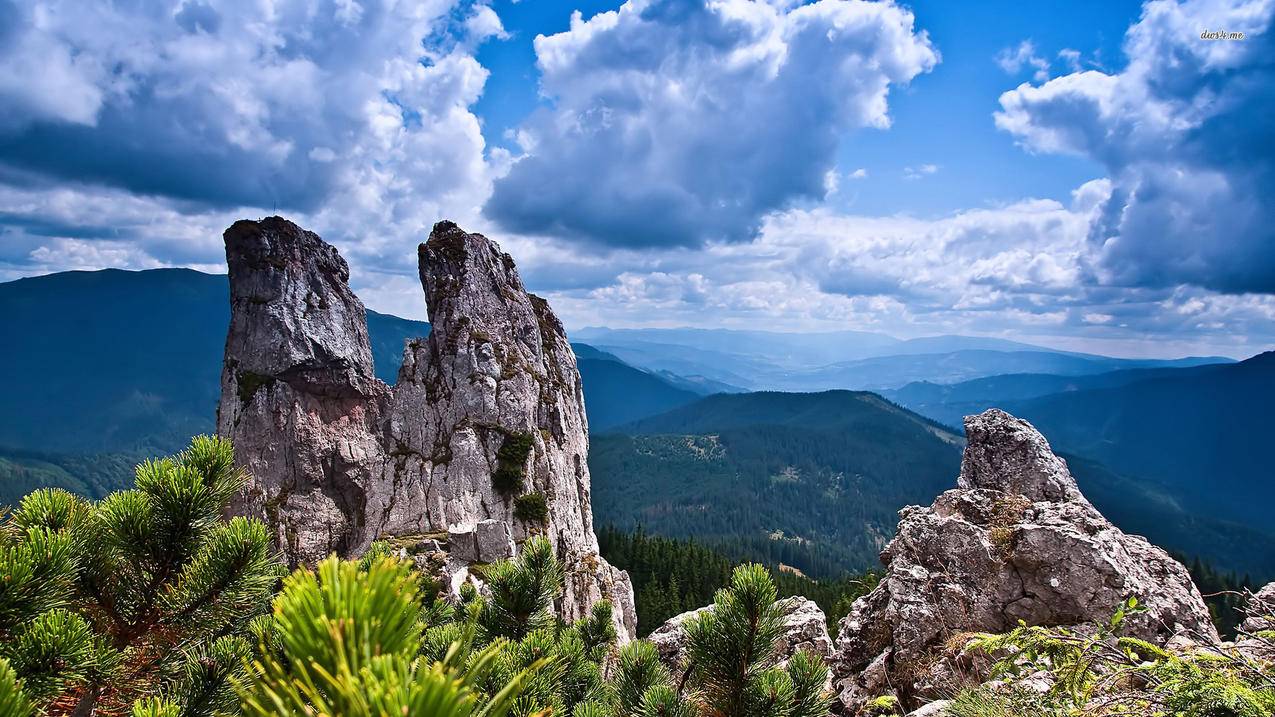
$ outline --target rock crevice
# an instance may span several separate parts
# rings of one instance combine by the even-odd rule
[[[225,234],[232,302],[217,429],[236,443],[236,459],[253,477],[232,510],[266,519],[290,563],[314,562],[332,552],[353,556],[382,536],[463,534],[477,543],[460,546],[448,560],[449,580],[481,557],[505,555],[501,535],[518,545],[535,534],[549,538],[565,565],[569,583],[558,608],[567,619],[581,618],[601,598],[613,601],[621,635],[632,636],[636,625],[629,577],[600,558],[593,526],[587,461],[588,443],[582,384],[566,334],[546,302],[526,292],[511,257],[483,235],[467,233],[451,222],[439,222],[417,252],[432,330],[428,337],[407,342],[397,384],[390,387],[374,377],[364,306],[348,287],[349,269],[334,247],[282,218],[237,222]],[[544,495],[546,511],[515,514],[515,498],[531,493]],[[526,450],[501,450],[515,436]]]

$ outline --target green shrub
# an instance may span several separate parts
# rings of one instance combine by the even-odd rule
[[[179,456],[138,465],[134,489],[113,493],[95,504],[58,489],[40,489],[26,496],[0,527],[0,657],[20,685],[24,698],[42,705],[55,699],[111,714],[126,712],[136,699],[161,694],[184,715],[213,715],[235,701],[228,680],[239,673],[250,649],[241,628],[266,608],[281,571],[262,522],[240,518],[223,521],[222,512],[245,478],[234,466],[232,446],[219,438],[199,437]],[[139,714],[167,714],[149,702],[138,702]],[[0,674],[0,699],[5,693],[4,674]]]
[[[548,519],[548,507],[545,494],[541,492],[535,492],[516,497],[514,504],[514,515],[518,520],[537,523],[545,523]]]
[[[1275,664],[1260,661],[1232,647],[1203,644],[1192,650],[1172,652],[1140,639],[1120,635],[1126,616],[1146,610],[1135,597],[1128,600],[1105,622],[1076,629],[1023,625],[1002,635],[980,634],[969,642],[969,649],[1003,656],[996,664],[992,675],[1006,678],[1006,689],[994,695],[981,688],[958,698],[957,717],[995,717],[1025,713],[1062,716],[1111,714],[1170,715],[1177,717],[1268,717],[1275,712]],[[1018,677],[1042,672],[1049,674],[1053,685],[1044,696],[1015,688]],[[1125,711],[1116,713],[1106,712],[1114,705]]]
[[[498,492],[507,495],[517,494],[523,489],[526,462],[534,446],[532,434],[523,432],[507,433],[497,453],[497,467],[492,477],[494,486]]]

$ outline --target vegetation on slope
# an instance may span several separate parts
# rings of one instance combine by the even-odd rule
[[[1001,685],[970,688],[957,695],[946,711],[953,717],[1017,717],[1028,714],[1043,717],[1169,717],[1268,717],[1275,712],[1275,663],[1258,655],[1275,655],[1275,632],[1262,631],[1247,636],[1250,649],[1206,644],[1171,652],[1138,639],[1120,635],[1124,618],[1143,609],[1135,596],[1118,608],[1109,621],[1077,628],[1023,625],[1003,635],[978,634],[968,642],[967,648],[997,658],[993,673],[1004,678]]]
[[[765,393],[717,395],[624,428],[633,435],[592,436],[589,460],[597,522],[631,530],[639,523],[653,533],[674,537],[692,537],[708,546],[728,548],[730,557],[790,565],[815,578],[829,578],[877,566],[877,555],[895,529],[899,507],[927,502],[951,485],[960,461],[959,439],[952,434],[871,394],[839,391],[816,394]]]
[[[598,533],[601,554],[612,564],[628,571],[633,584],[638,616],[638,635],[646,635],[673,616],[702,607],[712,601],[715,592],[728,584],[733,570],[738,561],[693,540],[680,540],[649,535],[640,528],[630,534],[609,526]],[[767,567],[781,597],[799,595],[815,601],[825,613],[831,634],[836,634],[837,624],[848,612],[854,600],[870,591],[880,580],[880,572],[868,572],[815,581],[778,563],[768,563]],[[748,552],[746,547],[740,546],[739,552]]]

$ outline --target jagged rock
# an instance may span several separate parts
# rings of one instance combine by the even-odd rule
[[[464,563],[473,563],[479,561],[479,553],[477,541],[477,526],[472,524],[462,524],[450,527],[448,533],[448,553],[451,558]]]
[[[779,601],[785,608],[784,630],[775,645],[776,665],[785,666],[790,658],[800,651],[812,652],[826,661],[833,653],[833,644],[827,628],[826,616],[816,603],[804,597],[794,596]],[[676,673],[685,668],[687,632],[685,626],[689,620],[714,609],[715,605],[710,605],[674,616],[645,638],[655,646],[662,662]]]
[[[1082,497],[1064,462],[1053,454],[1045,438],[1026,422],[995,409],[966,418],[967,443],[957,488],[941,494],[930,508],[904,507],[897,533],[881,555],[888,572],[877,588],[857,601],[841,623],[833,665],[840,711],[853,715],[875,696],[893,692],[909,707],[956,692],[965,678],[976,684],[984,664],[959,655],[946,643],[963,632],[1011,630],[1020,620],[1037,625],[1079,624],[1107,619],[1124,598],[1136,594],[1148,611],[1127,618],[1124,632],[1163,644],[1177,633],[1215,642],[1218,638],[1205,605],[1183,566],[1141,537],[1123,534]]]
[[[238,222],[225,233],[232,303],[217,431],[235,441],[237,461],[253,480],[232,506],[235,513],[261,516],[275,532],[275,540],[291,563],[312,562],[330,553],[357,555],[377,537],[437,533],[472,525],[472,546],[458,533],[449,541],[454,563],[483,562],[510,555],[510,546],[540,534],[552,541],[567,573],[567,587],[557,609],[567,620],[582,617],[601,598],[613,601],[619,634],[632,637],[636,624],[629,576],[600,559],[592,523],[587,430],[580,377],[563,328],[544,300],[525,292],[512,258],[484,236],[466,233],[451,222],[439,222],[417,252],[432,330],[429,337],[408,342],[396,386],[390,387],[374,377],[363,306],[348,286],[348,267],[333,247],[280,217]],[[545,522],[514,517],[515,496],[540,492],[548,508]]]
[[[685,625],[688,621],[712,610],[714,605],[710,605],[682,613],[671,618],[645,638],[656,648],[661,660],[671,671],[677,672],[682,669],[685,658],[687,635]]]
[[[1250,659],[1275,663],[1275,639],[1258,634],[1275,630],[1275,582],[1271,582],[1252,595],[1243,607],[1247,617],[1239,626],[1241,633],[1235,647],[1244,655]]]

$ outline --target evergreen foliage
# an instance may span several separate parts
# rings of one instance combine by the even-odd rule
[[[317,573],[300,569],[288,578],[274,605],[274,623],[268,628],[278,637],[261,641],[261,656],[253,662],[250,676],[237,685],[243,715],[264,717],[288,713],[332,717],[368,717],[384,715],[427,715],[439,717],[466,717],[476,715],[499,717],[507,713],[530,674],[544,663],[514,677],[493,695],[485,695],[480,685],[495,667],[505,643],[496,641],[479,650],[471,650],[474,632],[471,624],[438,660],[417,660],[425,647],[420,612],[420,581],[407,563],[384,557],[364,565],[331,557],[320,564]]]
[[[534,492],[516,497],[514,504],[514,516],[520,520],[536,523],[545,523],[548,519],[548,507],[545,494],[540,492]]]
[[[711,546],[721,545],[747,552],[727,555],[735,560],[790,565],[819,580],[876,567],[883,542],[894,534],[900,506],[929,503],[952,483],[961,463],[958,437],[869,393],[836,391],[817,394],[785,394],[765,392],[710,398],[615,430],[628,435],[591,435],[589,462],[597,521],[631,531],[640,523],[652,532],[672,537],[693,538]]]
[[[611,714],[617,717],[637,716],[700,717],[822,717],[828,713],[830,696],[822,691],[828,671],[819,658],[804,652],[793,656],[784,668],[776,667],[775,641],[782,633],[785,614],[768,571],[757,564],[735,568],[728,587],[718,591],[714,598],[716,608],[687,621],[687,662],[683,675],[671,675],[660,662],[651,644],[634,642],[622,651],[612,694],[613,711],[608,713],[595,704],[576,712],[576,717]]]
[[[283,569],[271,551],[264,524],[241,518],[223,522],[220,514],[243,480],[228,441],[197,436],[186,451],[172,458],[145,462],[136,468],[136,489],[114,493],[96,504],[59,489],[40,489],[26,496],[0,527],[0,661],[0,699],[7,695],[10,674],[23,699],[40,706],[121,713],[138,699],[163,694],[167,705],[182,715],[215,715],[234,701],[229,684],[250,651],[243,626],[266,607]],[[166,714],[158,706],[138,702],[139,714]]]
[[[638,615],[638,635],[646,635],[671,617],[703,606],[711,602],[716,591],[729,584],[735,562],[717,549],[708,547],[693,540],[674,539],[649,535],[640,527],[630,534],[609,526],[598,532],[601,554],[614,565],[628,571],[633,584]],[[815,601],[827,616],[830,631],[835,634],[837,622],[848,613],[854,600],[870,591],[880,579],[880,573],[844,574],[836,578],[816,581],[786,570],[772,568],[770,572],[780,597],[799,595]]]
[[[1198,556],[1188,561],[1184,556],[1175,553],[1174,557],[1187,566],[1193,581],[1204,597],[1215,625],[1221,635],[1225,638],[1233,637],[1240,622],[1244,619],[1245,593],[1256,589],[1260,586],[1248,575],[1240,577],[1233,572],[1225,573],[1216,569],[1211,563],[1204,561]]]

